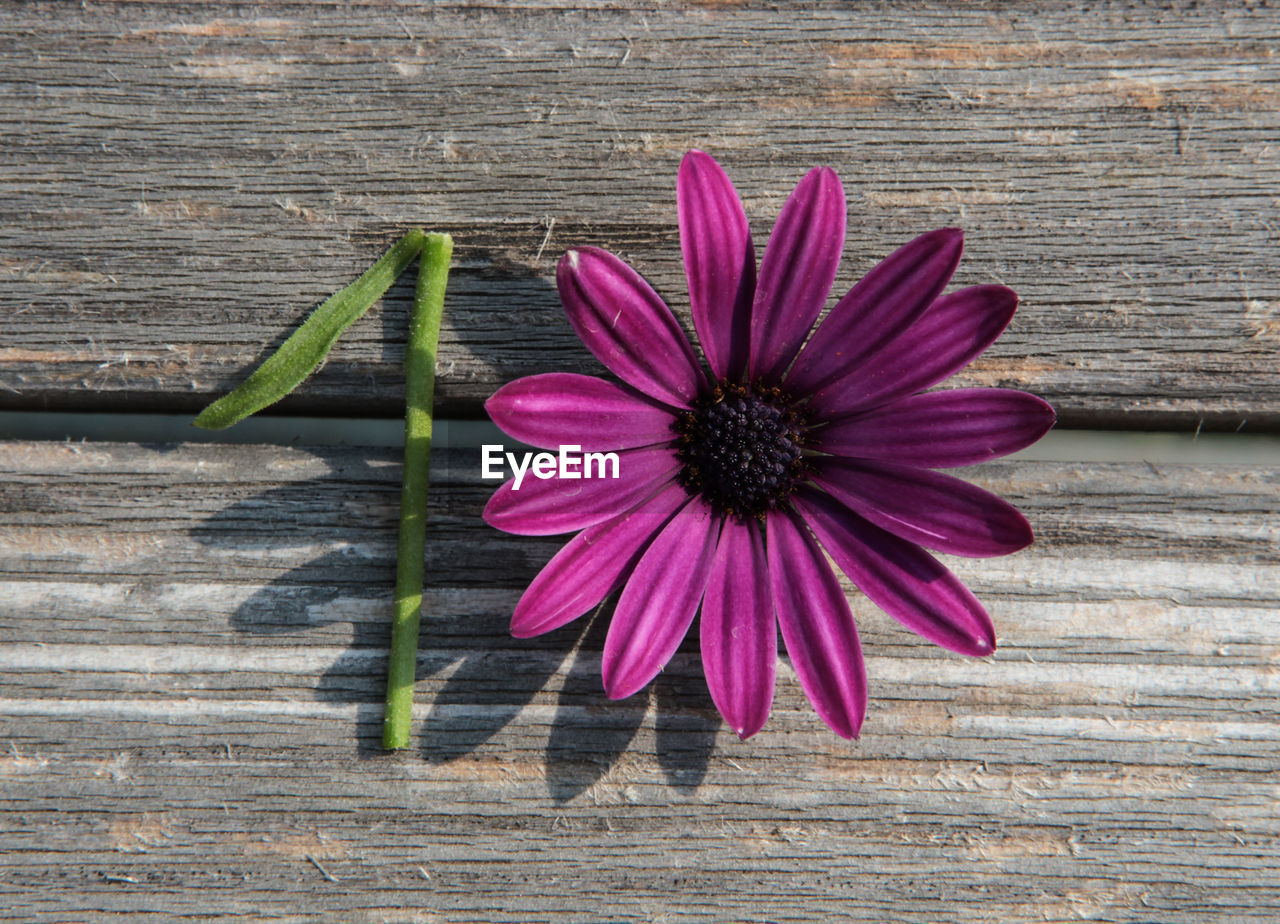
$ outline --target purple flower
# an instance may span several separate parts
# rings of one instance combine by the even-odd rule
[[[950,650],[978,657],[995,651],[995,628],[981,604],[952,573],[921,547],[973,558],[1009,554],[1033,541],[1024,516],[996,495],[932,469],[971,465],[1027,447],[1051,428],[1055,413],[1044,400],[1020,391],[988,388],[924,391],[972,362],[999,336],[1014,315],[1018,296],[1004,286],[982,285],[941,295],[961,257],[963,232],[947,228],[924,234],[897,250],[854,286],[813,330],[833,283],[844,242],[846,206],[840,180],[831,168],[815,168],[804,177],[781,210],[758,270],[743,204],[719,164],[695,150],[681,164],[677,185],[680,234],[694,323],[709,370],[703,367],[668,306],[634,270],[607,251],[584,247],[566,253],[556,277],[568,320],[584,344],[623,384],[566,372],[535,375],[506,384],[486,404],[492,418],[508,435],[538,447],[618,452],[621,478],[525,480],[519,492],[507,481],[485,507],[486,521],[508,532],[536,535],[581,531],[542,569],[517,604],[510,631],[523,638],[554,630],[588,611],[622,587],[603,651],[603,680],[610,698],[623,698],[645,687],[672,657],[700,610],[701,655],[713,702],[741,738],[757,733],[771,711],[779,629],[802,687],[821,719],[842,737],[857,737],[866,710],[866,679],[856,625],[825,552],[866,596],[912,631]]]

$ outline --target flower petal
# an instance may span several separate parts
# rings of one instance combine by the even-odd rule
[[[630,509],[652,494],[675,474],[680,465],[673,451],[666,447],[618,451],[617,477],[598,477],[600,471],[592,464],[593,478],[566,479],[556,475],[546,479],[536,477],[531,463],[518,490],[514,476],[499,487],[486,505],[483,516],[490,525],[507,532],[525,535],[549,535],[574,531],[599,523]],[[613,466],[602,463],[605,475],[611,475]]]
[[[965,289],[940,297],[918,321],[866,362],[817,391],[809,406],[810,412],[820,418],[835,418],[878,406],[925,389],[949,377],[971,363],[997,339],[1011,321],[1017,306],[1017,295],[1011,289],[996,285],[982,285]]]
[[[829,496],[810,490],[796,494],[792,501],[838,566],[874,603],[913,632],[944,648],[971,656],[986,656],[995,650],[995,633],[989,615],[969,590],[953,574],[927,552],[874,526],[846,509]]]
[[[821,719],[838,734],[846,738],[857,738],[865,713],[867,695],[865,671],[856,626],[842,590],[822,552],[804,524],[787,513],[771,513],[767,518],[767,558],[774,603],[786,648],[804,691]]]
[[[586,529],[567,543],[544,567],[525,591],[515,609],[510,633],[517,638],[527,638],[557,629],[595,607],[627,578],[652,537],[660,532],[674,512],[687,501],[687,495],[679,486],[671,485],[644,503],[617,517]]]
[[[568,373],[549,373],[521,378],[505,385],[486,401],[485,408],[496,425],[511,437],[536,447],[556,449],[563,445],[575,445],[585,451],[617,450],[651,445],[672,440],[675,417],[672,410],[644,398],[627,388],[595,377]]]
[[[693,621],[710,576],[721,520],[706,504],[695,498],[685,505],[650,544],[627,581],[609,627],[602,658],[602,672],[606,693],[612,700],[626,697],[640,690],[655,677],[675,653]]]
[[[946,468],[975,464],[1015,452],[1037,441],[1051,428],[1056,417],[1050,404],[1031,394],[1008,389],[976,388],[939,391],[915,395],[858,415],[839,420],[812,432],[816,448],[823,452],[850,457],[883,459],[926,468]]]
[[[755,734],[766,723],[771,707],[776,673],[777,630],[762,533],[754,523],[745,524],[728,517],[722,529],[700,616],[701,655],[709,690],[717,708],[740,738],[745,739]]]
[[[751,311],[756,279],[755,255],[746,214],[734,187],[718,163],[706,153],[691,150],[682,160],[677,181],[677,203],[681,242],[695,328],[703,350],[716,377],[739,379],[747,366]]]
[[[754,378],[779,379],[795,357],[823,307],[833,284],[843,247],[846,222],[845,198],[839,178],[831,168],[822,167],[811,170],[798,184],[781,211],[765,250],[752,311],[750,343],[750,375]]]
[[[841,299],[815,331],[787,379],[785,388],[793,394],[809,394],[830,382],[846,377],[870,356],[905,330],[926,311],[946,286],[959,262],[963,247],[963,233],[960,229],[945,228],[921,235],[900,248],[876,266]]]
[[[606,367],[645,395],[684,408],[697,396],[703,377],[691,347],[670,309],[639,274],[612,253],[596,248],[584,247],[567,252],[557,267],[557,280],[560,296],[569,320],[582,342]]]
[[[947,553],[970,557],[986,557],[1010,554],[1029,545],[1034,538],[1028,521],[1011,505],[993,493],[951,476],[925,469],[883,462],[825,457],[814,461],[813,481],[860,516],[900,538]]]

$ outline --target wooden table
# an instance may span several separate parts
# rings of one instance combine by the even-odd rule
[[[389,755],[378,748],[399,492],[395,449],[125,442],[0,440],[0,916],[10,920],[465,921],[1274,921],[1280,918],[1280,525],[1280,462],[1218,466],[1013,460],[965,473],[1023,508],[1040,538],[1009,559],[948,561],[992,609],[1002,648],[987,662],[953,657],[904,632],[850,588],[868,659],[872,701],[861,741],[836,739],[812,713],[784,661],[773,718],[758,737],[738,743],[711,707],[692,639],[647,693],[611,704],[598,683],[604,619],[524,642],[505,631],[515,600],[560,541],[509,537],[484,525],[477,449],[456,445],[436,455],[414,749]],[[760,244],[787,192],[811,164],[833,164],[849,190],[850,226],[839,288],[898,244],[933,226],[964,226],[968,250],[955,284],[1003,281],[1024,297],[1011,331],[955,383],[1026,387],[1056,404],[1062,427],[1273,433],[1280,429],[1280,15],[1262,4],[1111,3],[1080,13],[1067,4],[618,3],[9,3],[0,8],[0,410],[189,413],[235,383],[313,307],[412,225],[451,232],[458,240],[439,363],[439,416],[472,419],[498,384],[534,371],[601,371],[562,320],[553,263],[567,246],[597,244],[623,254],[678,306],[685,303],[674,209],[674,171],[689,147],[711,151],[736,179]],[[323,370],[278,408],[285,414],[393,417],[400,412],[408,278],[343,338]]]

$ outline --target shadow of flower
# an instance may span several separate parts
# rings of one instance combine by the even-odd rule
[[[623,701],[609,700],[603,689],[600,660],[612,610],[612,601],[598,608],[576,652],[561,690],[547,750],[547,776],[550,793],[557,803],[566,803],[591,788],[609,772],[633,740],[652,702],[656,707],[655,727],[657,758],[669,785],[679,790],[692,793],[703,781],[721,724],[701,674],[696,641],[687,640],[681,651],[693,646],[692,655],[681,653],[650,687]]]
[[[656,727],[656,749],[659,762],[670,786],[691,794],[704,779],[722,722],[712,700],[701,670],[696,648],[691,657],[681,657],[657,678],[654,685],[657,706]]]
[[[444,763],[469,754],[509,724],[547,685],[562,665],[565,656],[557,653],[571,650],[583,627],[571,625],[548,637],[561,643],[534,650],[512,650],[512,641],[504,632],[502,641],[491,649],[470,653],[460,663],[434,699],[420,733],[423,757],[433,763]]]
[[[546,772],[550,794],[557,803],[566,803],[587,790],[603,777],[626,749],[643,721],[648,703],[648,690],[623,701],[610,701],[605,694],[600,671],[600,657],[607,631],[611,605],[607,603],[596,611],[576,651],[560,692],[546,753]]]

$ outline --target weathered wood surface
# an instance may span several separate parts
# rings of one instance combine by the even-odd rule
[[[568,246],[591,242],[621,251],[679,306],[685,299],[675,231],[674,176],[681,153],[696,145],[720,157],[737,181],[761,243],[790,186],[815,162],[837,166],[850,192],[850,232],[840,284],[845,287],[897,244],[930,227],[961,224],[970,234],[959,284],[999,280],[1020,290],[1025,304],[1011,331],[962,381],[1024,386],[1051,399],[1069,424],[1260,429],[1280,425],[1280,264],[1275,258],[1280,212],[1280,16],[1267,4],[1138,2],[890,5],[686,3],[363,4],[54,3],[0,5],[0,319],[0,406],[193,410],[232,384],[322,298],[357,275],[394,236],[415,223],[453,232],[459,241],[441,354],[439,397],[445,413],[472,414],[499,383],[535,371],[596,368],[562,321],[551,281],[555,258]],[[325,370],[288,402],[293,411],[395,413],[407,285],[345,338]]]
[[[751,743],[739,743],[713,713],[691,642],[647,695],[608,704],[598,682],[602,625],[516,642],[504,630],[519,591],[559,542],[508,537],[483,525],[476,452],[441,455],[432,494],[429,575],[414,750],[390,757],[377,750],[400,471],[393,452],[178,445],[0,443],[0,917],[25,921],[103,920],[600,921],[1273,921],[1280,917],[1280,717],[1277,674],[1280,555],[1276,469],[1131,465],[993,464],[968,474],[1022,506],[1040,534],[1036,546],[1006,559],[952,562],[993,611],[1002,646],[989,662],[968,661],[923,644],[852,594],[868,657],[872,704],[861,741],[846,744],[822,728],[784,664],[772,721]]]

